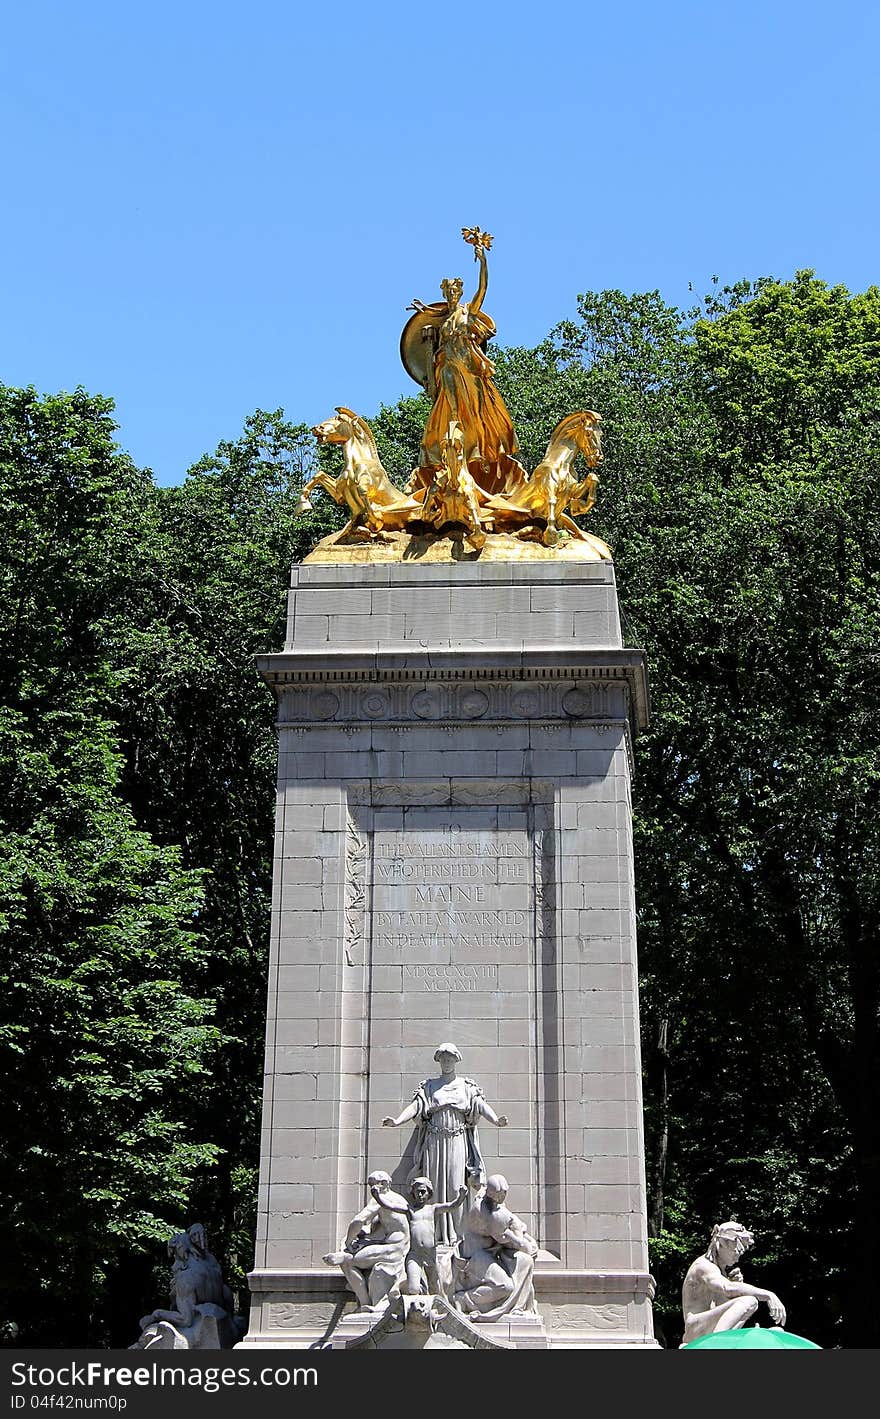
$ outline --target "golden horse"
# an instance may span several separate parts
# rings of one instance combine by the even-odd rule
[[[320,444],[342,444],[345,460],[343,472],[337,477],[321,471],[304,485],[296,511],[301,512],[312,509],[309,494],[318,486],[338,503],[347,505],[351,513],[349,522],[339,536],[353,534],[368,538],[380,536],[384,529],[399,530],[416,514],[422,513],[421,503],[401,492],[391,481],[380,461],[374,437],[369,424],[350,409],[338,405],[335,415],[311,429]]]
[[[553,431],[544,458],[521,488],[507,494],[498,494],[487,500],[484,511],[494,514],[499,530],[507,530],[507,525],[521,523],[520,536],[536,536],[529,526],[536,523],[545,524],[539,539],[547,546],[556,546],[564,532],[584,541],[593,540],[576,525],[568,514],[581,515],[590,511],[595,501],[598,479],[591,471],[580,481],[571,470],[578,452],[583,455],[590,471],[601,462],[601,416],[590,410],[581,410],[565,416]]]

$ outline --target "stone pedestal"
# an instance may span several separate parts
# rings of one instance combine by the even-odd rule
[[[279,777],[259,1221],[249,1345],[300,1346],[320,1340],[351,1298],[339,1273],[321,1264],[364,1202],[367,1171],[383,1167],[404,1183],[410,1130],[381,1128],[382,1116],[399,1113],[420,1080],[437,1073],[432,1054],[440,1041],[453,1040],[464,1057],[460,1072],[476,1080],[509,1128],[480,1127],[480,1144],[488,1170],[508,1177],[511,1206],[543,1248],[534,1281],[550,1346],[653,1345],[647,1256],[630,804],[631,733],[648,715],[642,651],[622,649],[612,565],[539,554],[522,561],[376,562],[365,552],[362,564],[332,565],[309,561],[293,568],[286,649],[260,659],[260,669],[278,693]]]

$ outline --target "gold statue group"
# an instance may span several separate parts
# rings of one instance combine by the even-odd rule
[[[517,458],[518,446],[510,415],[494,379],[495,367],[485,348],[496,327],[482,307],[487,288],[487,255],[493,237],[476,227],[461,230],[479,265],[477,291],[469,303],[463,302],[463,283],[459,277],[440,283],[444,300],[427,306],[417,300],[401,338],[401,358],[407,371],[434,401],[421,442],[420,460],[403,491],[393,484],[382,465],[370,425],[350,409],[338,406],[334,416],[313,428],[319,443],[343,445],[345,465],[341,475],[320,472],[304,486],[298,511],[310,510],[309,494],[318,486],[350,510],[350,520],[333,542],[381,540],[395,533],[462,536],[479,554],[489,534],[505,533],[552,548],[572,539],[589,544],[600,559],[611,558],[605,544],[580,530],[572,516],[588,513],[595,501],[598,479],[592,471],[601,461],[600,415],[586,409],[569,414],[555,427],[543,459],[530,476]],[[584,456],[588,471],[581,480],[573,470],[578,453]]]

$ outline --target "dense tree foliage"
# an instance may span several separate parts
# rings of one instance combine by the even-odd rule
[[[149,520],[150,482],[114,449],[108,402],[72,395],[39,401],[31,392],[4,391],[2,402],[0,606],[0,773],[3,830],[0,845],[0,914],[3,993],[4,1123],[0,1171],[4,1224],[3,1284],[11,1290],[9,1319],[31,1343],[102,1337],[104,1283],[129,1248],[163,1235],[168,1208],[184,1206],[197,1168],[217,1157],[210,1134],[186,1126],[186,1095],[210,1073],[219,1038],[203,983],[210,953],[197,925],[202,893],[200,875],[184,867],[178,844],[157,842],[143,829],[121,791],[122,758],[115,716],[123,678],[112,663],[113,628],[135,600],[141,537]]]
[[[827,1344],[880,1343],[880,1317],[869,1306],[879,1259],[872,1218],[880,1183],[880,881],[878,676],[880,527],[872,486],[880,436],[880,291],[854,296],[802,272],[791,282],[742,283],[685,315],[652,296],[582,296],[576,313],[535,350],[498,350],[498,376],[530,467],[562,414],[586,406],[603,413],[606,457],[592,528],[613,546],[628,643],[645,645],[651,666],[654,720],[638,747],[635,809],[651,1233],[660,1320],[670,1342],[677,1340],[680,1277],[715,1219],[733,1212],[760,1234],[751,1269],[789,1302],[791,1326]],[[0,926],[5,1005],[1,1035],[12,1115],[0,1162],[0,1189],[11,1224],[8,1312],[26,1343],[129,1341],[137,1306],[114,1319],[115,1298],[156,1295],[148,1261],[164,1228],[202,1215],[236,1276],[250,1261],[271,855],[274,765],[273,702],[252,668],[254,653],[282,643],[287,564],[340,518],[325,500],[306,518],[294,514],[296,495],[314,457],[306,430],[261,412],[175,489],[158,489],[115,448],[107,400],[6,390],[0,402],[2,604],[0,608]],[[416,397],[380,411],[373,422],[383,462],[399,482],[415,461],[427,403]]]
[[[207,1131],[218,1152],[215,1168],[203,1171],[190,1201],[188,1214],[211,1217],[211,1243],[226,1255],[231,1279],[240,1281],[252,1262],[266,972],[276,756],[272,697],[255,671],[254,655],[283,641],[286,586],[291,559],[306,552],[315,531],[295,524],[293,508],[311,457],[312,440],[277,414],[258,413],[249,419],[241,437],[195,465],[182,486],[155,492],[152,510],[151,565],[127,624],[118,625],[112,652],[128,686],[119,706],[118,727],[125,758],[121,788],[140,821],[157,841],[177,845],[187,867],[199,873],[203,884],[198,927],[210,949],[204,984],[224,1025],[224,1047],[214,1059],[210,1081],[200,1091],[191,1127]]]

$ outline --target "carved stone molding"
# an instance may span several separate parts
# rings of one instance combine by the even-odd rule
[[[625,699],[620,682],[600,681],[545,680],[525,683],[509,680],[483,681],[479,686],[465,681],[420,682],[376,683],[366,688],[358,682],[336,683],[332,692],[324,686],[311,684],[289,684],[282,686],[279,720],[284,725],[329,723],[458,724],[471,722],[500,723],[512,721],[547,720],[562,723],[581,720],[600,722],[618,721],[626,716]]]
[[[537,811],[553,801],[554,784],[547,780],[531,778],[522,780],[472,779],[389,780],[375,779],[349,782],[346,788],[348,805],[355,808],[456,806],[481,807],[513,807],[531,805]]]
[[[386,722],[401,718],[435,722],[550,717],[570,720],[628,716],[635,731],[646,727],[649,717],[649,697],[643,650],[549,645],[543,648],[436,648],[418,647],[396,650],[325,649],[287,651],[256,657],[257,668],[282,699],[281,722],[295,721],[301,714],[310,722]],[[603,697],[611,703],[603,709]]]

